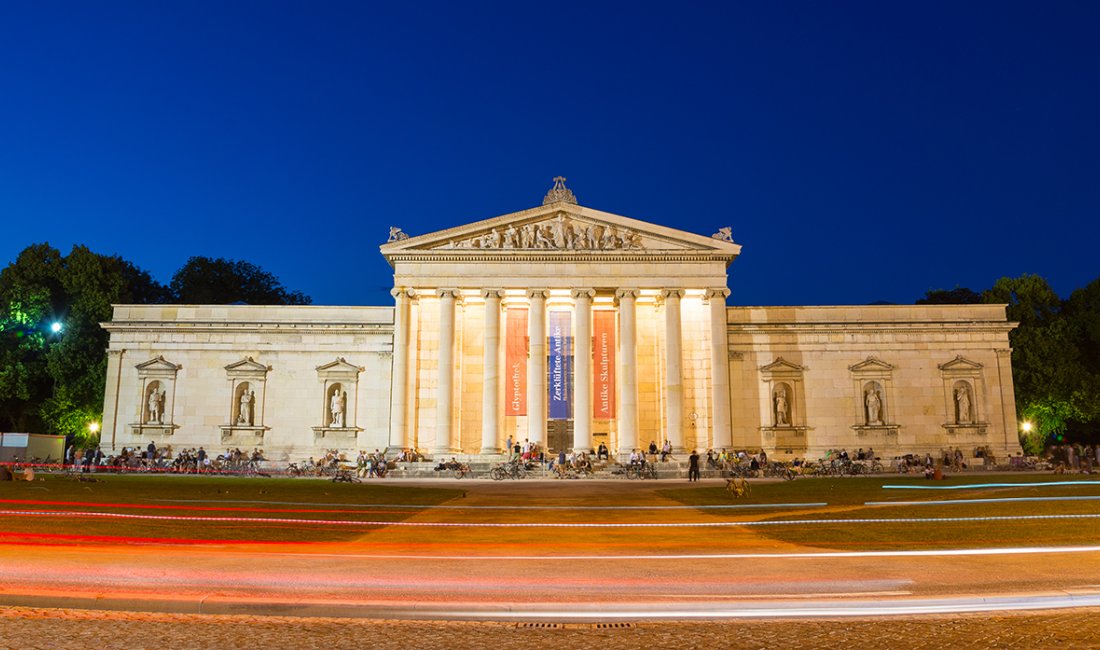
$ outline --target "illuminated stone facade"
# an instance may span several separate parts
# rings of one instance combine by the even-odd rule
[[[873,448],[882,456],[988,445],[998,457],[1019,451],[1004,306],[727,307],[727,267],[741,252],[727,227],[708,237],[581,207],[560,179],[540,207],[415,237],[393,228],[381,252],[394,268],[393,307],[116,306],[112,322],[103,435],[104,447],[166,445],[212,449],[264,447],[270,457],[300,459],[334,447],[340,450],[417,448],[429,454],[497,454],[509,439],[588,451],[602,442],[618,453],[668,440],[675,449],[764,449],[773,455],[817,458],[831,448]]]

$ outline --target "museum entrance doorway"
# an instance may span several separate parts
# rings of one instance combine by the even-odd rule
[[[571,448],[573,440],[573,421],[571,420],[548,420],[547,425],[547,451],[557,454],[556,453],[563,450],[567,452]]]

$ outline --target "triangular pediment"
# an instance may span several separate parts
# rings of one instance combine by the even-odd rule
[[[356,374],[365,370],[365,369],[348,362],[342,357],[338,357],[333,361],[323,365],[316,367],[316,371],[320,373],[325,373],[344,372]]]
[[[896,367],[870,355],[867,359],[855,365],[849,366],[849,370],[857,373],[861,372],[882,371],[891,371]]]
[[[398,229],[391,229],[391,241],[381,246],[381,252],[388,259],[409,254],[498,254],[519,253],[539,255],[583,254],[603,256],[690,253],[720,256],[731,260],[739,254],[741,246],[733,242],[728,228],[721,229],[712,236],[704,236],[560,201],[535,208],[499,216],[440,231],[404,238]]]
[[[799,373],[805,371],[805,367],[788,361],[780,356],[773,362],[759,368],[761,372],[777,374],[778,373]]]
[[[240,360],[229,365],[225,366],[225,370],[229,372],[265,373],[271,369],[271,367],[255,361],[252,356],[246,356]]]
[[[164,359],[164,356],[158,356],[135,366],[137,370],[145,372],[154,372],[158,371],[169,372],[175,372],[182,368],[182,365],[175,364]]]
[[[942,371],[972,371],[981,369],[983,365],[977,362],[968,359],[958,354],[954,359],[946,363],[937,366]]]

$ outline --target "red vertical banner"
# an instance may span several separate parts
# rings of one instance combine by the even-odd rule
[[[505,416],[525,416],[527,412],[527,354],[528,310],[524,308],[513,308],[509,307],[506,312],[506,331],[504,381],[505,379]]]
[[[616,346],[615,335],[615,311],[597,310],[593,312],[594,338],[593,394],[594,420],[615,419],[615,370],[616,366],[615,351]]]

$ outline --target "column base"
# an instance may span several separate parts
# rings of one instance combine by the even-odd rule
[[[500,448],[482,447],[479,454],[484,455],[502,455],[503,453]]]

